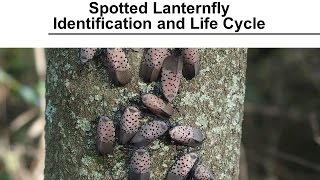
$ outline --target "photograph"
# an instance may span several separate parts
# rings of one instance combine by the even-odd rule
[[[317,180],[320,176],[320,126],[319,122],[320,94],[320,49],[280,48],[115,48],[0,48],[0,180],[82,179],[107,180],[232,180]]]

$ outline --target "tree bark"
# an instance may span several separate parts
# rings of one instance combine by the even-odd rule
[[[46,132],[45,136],[46,144],[45,179],[126,179],[130,149],[116,144],[113,154],[105,156],[99,155],[95,145],[96,127],[97,123],[96,118],[100,115],[108,115],[117,121],[121,116],[121,108],[138,100],[141,92],[157,92],[160,87],[159,83],[144,84],[139,78],[138,73],[143,50],[139,48],[138,52],[128,51],[127,56],[132,67],[133,75],[131,83],[123,87],[114,87],[110,82],[107,71],[102,62],[98,60],[91,61],[83,65],[79,63],[79,49],[47,49],[46,53],[48,61],[46,85]],[[189,81],[182,79],[179,93],[173,104],[176,111],[170,120],[172,124],[187,125],[201,128],[206,135],[206,139],[199,151],[203,164],[209,166],[214,172],[216,179],[238,179],[240,150],[241,130],[245,89],[246,49],[200,49],[201,68],[200,73],[196,78]],[[163,179],[167,171],[174,162],[177,153],[184,150],[158,140],[148,146],[152,159],[152,168],[151,179]],[[146,122],[148,117],[143,117]]]

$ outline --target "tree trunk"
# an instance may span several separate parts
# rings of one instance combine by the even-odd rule
[[[91,61],[83,65],[79,63],[79,49],[46,49],[48,63],[46,85],[46,146],[45,179],[126,179],[127,169],[130,149],[116,144],[113,154],[105,156],[99,155],[95,145],[96,127],[97,123],[96,119],[98,115],[108,115],[117,121],[121,116],[121,108],[139,99],[141,92],[150,92],[159,89],[159,83],[144,84],[139,78],[138,73],[143,51],[139,48],[138,52],[128,51],[127,56],[132,67],[133,75],[132,82],[124,87],[115,87],[110,84],[107,71],[100,60]],[[198,127],[205,131],[206,138],[199,152],[203,163],[212,169],[217,179],[238,179],[240,150],[241,126],[243,115],[243,108],[245,89],[246,49],[200,49],[201,68],[200,73],[197,77],[189,81],[182,79],[178,96],[173,103],[176,111],[170,120],[172,124],[187,125]],[[177,154],[181,149],[158,140],[148,146],[152,159],[152,168],[151,179],[163,179],[168,169],[173,163]]]

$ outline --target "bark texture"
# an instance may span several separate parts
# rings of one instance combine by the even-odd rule
[[[161,93],[159,83],[144,84],[138,77],[138,72],[143,50],[139,48],[138,52],[128,51],[127,56],[132,67],[133,75],[132,82],[124,87],[115,87],[110,84],[107,71],[100,60],[91,61],[83,65],[79,64],[79,49],[46,49],[48,63],[46,85],[46,146],[45,179],[126,179],[130,149],[116,144],[113,155],[103,156],[98,154],[95,144],[96,127],[97,123],[96,119],[97,115],[108,115],[116,121],[121,117],[121,108],[138,100],[141,92],[156,92]],[[207,137],[199,151],[203,163],[211,168],[215,174],[216,179],[238,179],[240,150],[241,126],[243,115],[243,108],[245,89],[246,49],[200,49],[200,55],[201,63],[200,74],[191,81],[182,80],[179,93],[173,104],[177,109],[170,121],[174,124],[195,126],[201,128]],[[168,169],[173,163],[178,152],[187,150],[182,148],[177,148],[161,141],[157,140],[148,147],[153,159],[151,179],[163,179]],[[149,119],[145,116],[144,121]]]

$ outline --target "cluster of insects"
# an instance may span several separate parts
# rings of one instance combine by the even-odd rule
[[[151,48],[145,49],[144,56],[141,62],[139,75],[142,80],[147,83],[160,80],[161,81],[162,91],[164,98],[159,97],[153,94],[145,94],[140,97],[143,104],[156,118],[142,126],[140,125],[141,111],[135,106],[127,106],[117,126],[108,116],[100,116],[97,128],[97,147],[99,152],[104,155],[112,153],[114,144],[117,139],[119,144],[132,146],[136,149],[131,157],[129,168],[129,180],[146,180],[150,179],[151,165],[151,159],[149,154],[145,147],[153,141],[163,136],[167,136],[173,144],[191,147],[196,147],[202,144],[204,137],[200,129],[187,126],[171,126],[169,120],[174,113],[174,109],[171,104],[177,95],[180,82],[182,76],[189,80],[195,77],[199,72],[199,59],[198,50],[189,48],[181,49],[176,49],[172,52],[165,48]],[[82,48],[80,54],[80,59],[82,64],[98,55],[104,54],[105,58],[105,64],[109,69],[111,80],[116,86],[123,86],[130,82],[132,76],[129,63],[124,52],[121,48],[108,49]],[[178,156],[176,160],[167,173],[165,180],[182,180],[186,179],[197,180],[213,180],[213,174],[210,169],[199,163],[199,155],[193,151],[182,155]]]

